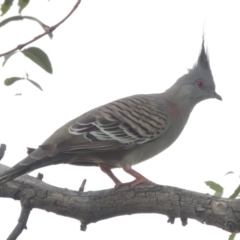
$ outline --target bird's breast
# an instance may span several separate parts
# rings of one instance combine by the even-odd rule
[[[190,112],[185,112],[180,106],[176,104],[172,104],[172,106],[168,107],[169,125],[168,129],[158,138],[146,143],[140,145],[136,147],[131,151],[125,155],[121,162],[121,167],[127,166],[131,166],[139,163],[155,156],[160,153],[166,149],[178,138],[185,126],[187,122]],[[170,104],[172,103],[167,103]]]

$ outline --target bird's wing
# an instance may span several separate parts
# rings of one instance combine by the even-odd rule
[[[84,150],[89,151],[107,151],[115,149],[129,148],[146,143],[161,136],[167,129],[169,125],[168,115],[165,108],[165,105],[161,99],[155,95],[138,95],[118,100],[107,104],[93,110],[73,120],[58,130],[46,141],[40,147],[43,149],[48,150],[53,149],[57,151],[64,152]]]

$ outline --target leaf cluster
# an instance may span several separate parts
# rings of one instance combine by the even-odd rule
[[[43,70],[47,72],[48,73],[52,74],[53,70],[51,62],[47,54],[41,49],[37,47],[32,47],[20,49],[22,48],[19,45],[19,50],[4,55],[4,57],[2,65],[4,67],[10,58],[14,57],[17,53],[21,53],[21,54],[29,59],[37,65]],[[18,15],[6,18],[4,20],[0,21],[0,28],[5,26],[15,21],[25,20],[29,21],[33,21],[40,25],[46,32],[49,30],[49,26],[41,21],[35,17],[31,16],[25,16],[21,15],[22,11],[29,5],[30,1],[31,0],[18,0]],[[39,83],[33,80],[29,79],[28,74],[27,72],[25,77],[15,76],[9,77],[4,80],[4,85],[9,86],[18,81],[22,80],[26,80],[32,84],[40,90],[42,90],[42,88]],[[9,11],[13,4],[14,0],[5,0],[1,6],[1,17],[5,16],[5,14]],[[48,35],[51,40],[53,36],[52,32],[48,32]]]

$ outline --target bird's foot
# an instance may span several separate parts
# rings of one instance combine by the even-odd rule
[[[144,184],[155,184],[155,183],[151,181],[144,177],[142,178],[138,178],[131,182],[130,183],[131,188],[134,188],[139,185]]]
[[[149,180],[139,173],[131,168],[132,167],[128,168],[124,167],[123,170],[134,177],[135,177],[135,180],[129,183],[131,188],[135,188],[137,186],[141,184],[155,184],[155,183]]]
[[[115,185],[115,188],[118,188],[122,186],[130,185],[130,188],[134,188],[139,185],[144,184],[157,184],[153,182],[144,177],[142,178],[135,179],[134,181],[133,181],[125,183],[122,183],[120,182]]]
[[[120,182],[115,182],[115,184],[114,188],[116,188],[116,189],[122,186],[127,185],[123,183],[119,181]]]

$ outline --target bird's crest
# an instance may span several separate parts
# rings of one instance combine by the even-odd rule
[[[201,50],[197,63],[197,65],[201,65],[200,66],[205,68],[206,69],[210,69],[209,58],[207,50],[205,50],[205,42],[204,37],[203,35],[202,44]]]

